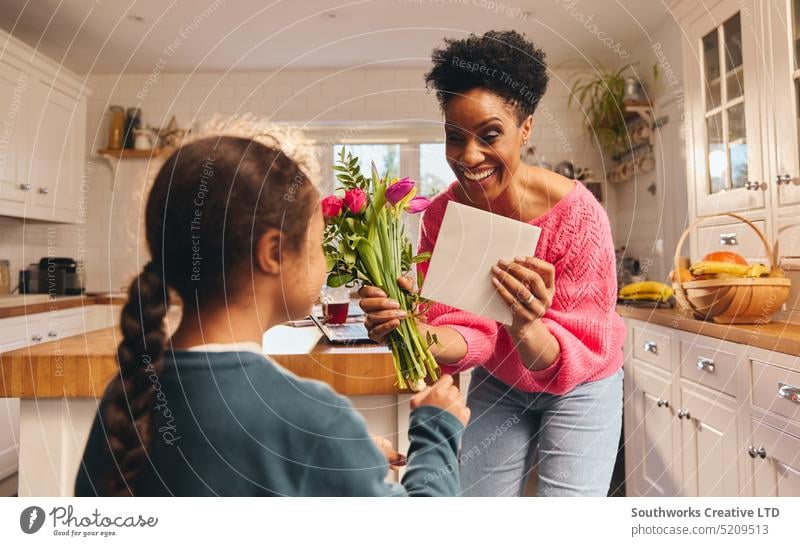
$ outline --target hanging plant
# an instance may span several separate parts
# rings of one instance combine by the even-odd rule
[[[610,155],[618,154],[628,149],[628,140],[624,106],[625,78],[623,74],[631,65],[628,64],[615,71],[601,68],[589,74],[578,75],[571,88],[568,105],[574,104],[581,108],[586,118],[586,123],[585,127],[588,133],[596,139],[603,150]]]

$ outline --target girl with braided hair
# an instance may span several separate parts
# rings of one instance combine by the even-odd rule
[[[76,495],[202,496],[298,495],[456,495],[459,489],[456,456],[459,439],[469,414],[449,376],[414,397],[411,406],[408,466],[401,485],[384,482],[389,461],[368,435],[364,421],[346,400],[323,383],[299,378],[262,353],[262,333],[278,323],[306,316],[326,276],[322,245],[323,223],[318,194],[302,168],[277,147],[235,136],[214,136],[194,140],[175,151],[160,170],[149,195],[145,215],[147,242],[152,260],[131,284],[121,318],[122,339],[118,347],[119,375],[108,384],[91,430],[76,481]],[[182,321],[170,337],[164,323],[169,308],[176,298],[182,303]]]

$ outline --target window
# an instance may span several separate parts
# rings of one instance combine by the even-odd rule
[[[423,143],[419,145],[419,170],[420,174],[419,183],[419,193],[424,196],[428,197],[432,197],[444,191],[455,178],[454,174],[447,162],[444,143]]]
[[[371,176],[371,165],[374,163],[380,175],[384,175],[388,171],[390,178],[395,178],[401,176],[400,161],[400,144],[349,144],[343,145],[339,144],[333,146],[333,163],[337,161],[343,147],[348,152],[359,158],[359,164],[362,174],[367,177]],[[338,181],[335,187],[339,187]]]
[[[408,177],[418,181],[418,195],[432,197],[447,189],[455,177],[446,160],[444,143],[423,142],[421,143],[371,143],[339,144],[329,145],[327,154],[331,161],[330,165],[321,165],[322,168],[328,170],[322,174],[330,183],[332,188],[341,187],[330,167],[335,164],[343,147],[359,159],[362,172],[365,176],[371,176],[371,165],[373,161],[381,175],[388,172],[391,178]]]

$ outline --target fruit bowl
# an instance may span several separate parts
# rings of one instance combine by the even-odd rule
[[[747,219],[732,213],[725,213],[698,219],[685,230],[677,246],[675,258],[676,270],[679,266],[680,251],[688,235],[694,227],[702,221],[718,217],[731,216],[749,225],[758,235],[763,243],[770,263],[769,276],[750,278],[721,278],[680,282],[673,282],[674,295],[679,306],[690,312],[697,318],[723,324],[765,324],[770,322],[773,314],[778,311],[788,298],[791,285],[790,279],[784,277],[777,265],[777,258],[770,245],[761,231]]]

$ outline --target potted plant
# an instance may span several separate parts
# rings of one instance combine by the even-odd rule
[[[571,88],[568,105],[575,104],[581,108],[586,118],[586,128],[590,135],[595,137],[603,150],[611,155],[621,153],[627,149],[627,131],[624,106],[625,80],[624,72],[631,66],[626,65],[616,70],[609,70],[602,67],[591,73],[578,75]]]

